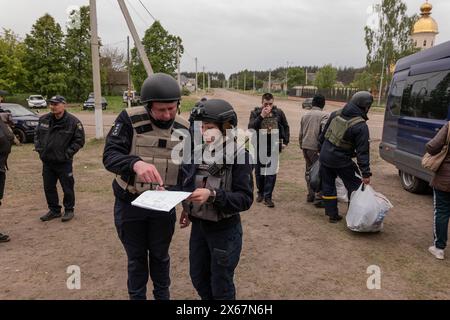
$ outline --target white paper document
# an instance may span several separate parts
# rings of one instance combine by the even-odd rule
[[[150,190],[143,193],[135,200],[131,204],[134,206],[140,207],[146,209],[166,212],[170,212],[175,206],[190,196],[192,194],[189,192],[167,191],[162,191]]]

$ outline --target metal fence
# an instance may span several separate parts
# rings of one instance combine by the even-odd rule
[[[303,88],[293,89],[289,90],[288,95],[294,97],[310,98],[319,93],[323,95],[328,100],[344,102],[347,102],[352,96],[355,93],[360,90],[353,88],[337,88],[325,89]]]

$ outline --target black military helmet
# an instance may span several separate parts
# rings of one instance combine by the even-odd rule
[[[220,99],[211,99],[206,101],[202,101],[198,103],[197,107],[192,110],[192,114],[194,121],[204,121],[217,123],[222,124],[228,122],[235,127],[237,126],[237,116],[232,106],[227,101]]]
[[[352,103],[356,105],[360,108],[367,111],[371,106],[374,100],[374,99],[371,93],[367,91],[359,91],[353,95],[350,101]]]
[[[177,101],[181,99],[181,91],[179,86],[176,80],[171,76],[167,74],[161,73],[157,73],[148,77],[144,82],[141,89],[141,102],[144,103],[155,101],[162,102],[166,102]]]

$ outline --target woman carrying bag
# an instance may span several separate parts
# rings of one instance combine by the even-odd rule
[[[448,226],[450,215],[450,153],[448,153],[450,133],[449,130],[449,121],[440,130],[432,140],[427,143],[426,148],[427,153],[424,157],[423,166],[436,172],[430,184],[433,188],[434,194],[434,245],[429,248],[430,253],[434,255],[438,259],[443,260],[448,236]]]

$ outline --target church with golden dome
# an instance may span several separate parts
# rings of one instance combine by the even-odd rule
[[[418,20],[413,27],[413,31],[411,36],[413,41],[416,48],[425,49],[432,48],[435,44],[435,38],[438,33],[438,24],[431,16],[432,5],[426,1],[420,8],[421,16]]]

